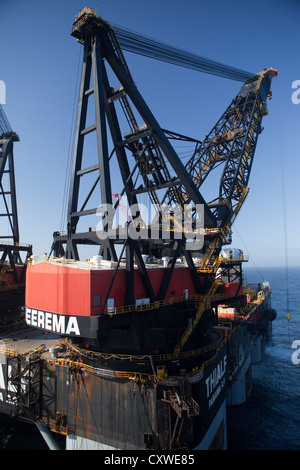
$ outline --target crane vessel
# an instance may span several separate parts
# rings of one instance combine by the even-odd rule
[[[60,339],[49,349],[44,344],[30,352],[31,361],[24,361],[24,354],[7,359],[7,389],[2,401],[12,410],[17,399],[18,414],[66,436],[66,449],[147,450],[176,450],[227,449],[226,406],[244,403],[251,386],[251,365],[263,358],[264,344],[271,334],[271,325],[277,314],[271,307],[271,290],[268,282],[247,285],[241,268],[248,259],[242,251],[231,247],[231,227],[248,193],[248,183],[258,137],[262,130],[262,120],[266,113],[272,78],[279,72],[271,68],[252,74],[211,63],[209,73],[231,75],[232,79],[244,82],[235,97],[215,125],[202,141],[161,128],[136,86],[122,49],[181,63],[183,54],[168,49],[158,52],[158,43],[145,45],[140,36],[109,24],[89,8],[84,8],[74,19],[71,34],[84,49],[76,120],[66,230],[54,232],[50,255],[30,257],[26,273],[25,319],[28,327]],[[202,186],[221,166],[222,170],[214,200],[208,201],[204,197]],[[172,144],[173,140],[192,144],[194,149],[187,163],[183,164]],[[88,246],[96,250],[92,257],[81,259],[81,253]],[[96,149],[93,160],[88,140],[92,135]],[[195,68],[195,59],[183,53],[184,60]],[[94,122],[90,122],[90,102],[94,100]],[[117,194],[115,187],[118,177],[121,188]]]

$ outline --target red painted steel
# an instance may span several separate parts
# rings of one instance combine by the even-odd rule
[[[49,263],[41,263],[27,267],[26,282],[26,296],[25,301],[26,307],[66,315],[74,315],[87,316],[99,314],[104,303],[115,269],[105,269],[93,270],[62,266]],[[167,299],[184,296],[187,288],[189,296],[196,294],[191,274],[188,267],[179,267],[174,269],[165,298]],[[123,307],[126,292],[125,269],[119,269],[110,292],[109,298],[114,298],[114,308]],[[166,269],[160,268],[149,268],[148,273],[155,295],[158,294]],[[148,298],[139,270],[134,269],[135,281],[135,299]]]

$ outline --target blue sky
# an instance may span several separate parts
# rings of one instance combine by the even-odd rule
[[[6,103],[3,107],[12,127],[20,136],[21,141],[15,145],[15,166],[21,241],[33,244],[35,255],[50,251],[53,231],[60,230],[67,162],[69,153],[73,106],[76,95],[77,73],[82,48],[70,34],[74,16],[85,6],[95,9],[100,16],[110,22],[201,55],[254,73],[270,66],[280,70],[272,85],[273,99],[268,103],[269,114],[263,121],[264,130],[259,139],[249,184],[250,192],[233,228],[233,246],[242,248],[250,257],[249,266],[274,266],[285,265],[285,229],[287,234],[288,265],[300,265],[299,235],[300,231],[298,190],[300,169],[299,148],[300,105],[292,104],[292,82],[300,79],[299,46],[299,24],[300,2],[291,0],[230,0],[226,1],[178,0],[90,0],[89,4],[81,0],[1,0],[0,54],[1,59],[0,78],[6,85]],[[241,83],[199,73],[131,54],[125,53],[130,69],[139,89],[161,126],[200,139],[205,137],[239,90]]]

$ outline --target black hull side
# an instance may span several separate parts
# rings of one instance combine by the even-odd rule
[[[42,414],[45,420],[55,422],[58,410],[65,420],[70,436],[78,436],[112,448],[124,450],[171,449],[192,449],[201,442],[220,407],[226,398],[227,366],[226,348],[222,347],[209,364],[191,379],[185,376],[153,380],[131,375],[123,378],[121,373],[115,377],[111,376],[113,371],[108,369],[98,373],[64,367],[57,365],[48,365],[44,373],[47,378],[43,385],[43,407]]]
[[[0,291],[0,315],[4,315],[9,313],[10,312],[16,310],[25,305],[25,287],[19,287],[19,288]]]

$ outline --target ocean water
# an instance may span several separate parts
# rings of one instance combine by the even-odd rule
[[[272,338],[265,348],[265,355],[262,362],[252,367],[253,383],[250,395],[246,404],[228,409],[228,448],[239,450],[300,450],[300,366],[297,362],[300,358],[300,268],[288,268],[288,274],[285,268],[275,268],[259,269],[259,273],[254,269],[244,269],[248,282],[269,280],[272,291],[272,306],[277,312],[277,317],[273,324],[273,333]],[[295,348],[291,347],[295,341],[299,341],[299,345]],[[290,320],[286,318],[286,313],[290,313]]]
[[[0,451],[5,450],[11,451],[18,450],[22,451],[47,450],[49,449],[37,428],[34,424],[23,422],[15,419],[11,419],[8,415],[0,414]]]
[[[252,370],[253,378],[253,383],[250,395],[246,403],[242,405],[228,408],[228,450],[300,450],[300,364],[293,363],[292,357],[300,359],[300,268],[289,268],[287,277],[285,268],[244,269],[248,282],[261,282],[265,280],[269,281],[272,289],[272,306],[277,312],[277,317],[273,324],[273,335],[265,350],[265,356],[262,362],[253,366]],[[35,426],[10,420],[6,415],[0,415],[0,450],[41,450],[47,447]],[[292,349],[293,341],[299,341],[298,349]],[[289,307],[290,321],[285,317]]]

